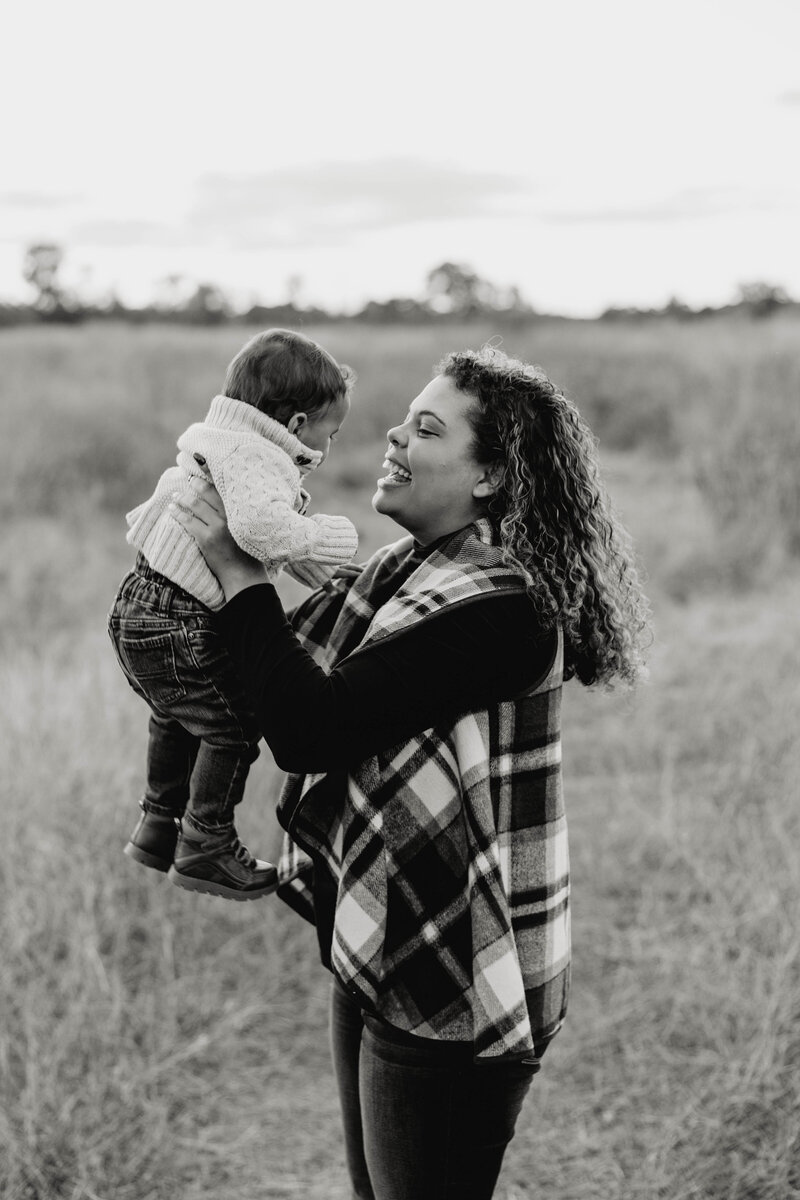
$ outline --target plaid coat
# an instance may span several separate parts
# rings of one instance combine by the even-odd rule
[[[570,940],[567,831],[561,790],[560,704],[563,669],[563,637],[558,630],[554,660],[545,678],[526,694],[479,709],[453,712],[452,718],[358,764],[343,781],[324,775],[288,776],[278,814],[288,833],[280,868],[280,896],[313,921],[313,905],[308,886],[311,863],[331,874],[337,894],[331,954],[332,968],[363,1007],[416,1036],[473,1042],[476,1062],[539,1053],[564,1021],[569,985]],[[319,664],[329,670],[346,655],[403,632],[451,605],[463,604],[500,589],[522,589],[521,577],[503,563],[488,522],[482,519],[436,548],[377,611],[370,598],[413,551],[410,537],[377,552],[364,567],[314,593],[293,617],[297,635]]]

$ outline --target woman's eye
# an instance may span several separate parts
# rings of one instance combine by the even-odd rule
[[[418,432],[417,430],[419,436],[436,436],[434,431],[430,429],[423,427],[419,427]]]

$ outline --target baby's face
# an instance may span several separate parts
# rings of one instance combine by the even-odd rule
[[[322,463],[327,458],[331,443],[347,415],[350,407],[350,397],[344,396],[334,401],[325,409],[307,418],[295,432],[299,440],[310,449],[321,452],[323,456]]]

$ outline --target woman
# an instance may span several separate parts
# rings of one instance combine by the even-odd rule
[[[637,679],[648,616],[624,532],[614,521],[597,474],[593,439],[575,409],[539,370],[490,349],[447,355],[401,424],[390,430],[386,464],[372,505],[407,530],[409,535],[312,594],[287,621],[274,590],[226,534],[222,506],[212,488],[182,499],[181,520],[197,541],[226,592],[218,628],[254,699],[261,728],[279,765],[289,772],[278,815],[288,834],[280,894],[317,924],[322,959],[334,973],[331,1033],[354,1195],[362,1199],[490,1198],[525,1095],[545,1049],[564,1021],[569,980],[568,856],[561,788],[559,711],[562,681],[576,674],[583,684]]]

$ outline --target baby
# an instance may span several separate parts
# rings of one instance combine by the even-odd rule
[[[354,374],[305,335],[276,328],[256,335],[240,350],[227,369],[223,395],[215,396],[205,421],[191,426],[178,440],[177,464],[162,475],[151,498],[128,514],[128,541],[139,551],[134,569],[123,579],[109,616],[109,630],[120,665],[134,691],[150,706],[147,781],[139,820],[124,851],[137,862],[165,873],[178,886],[241,901],[265,895],[277,886],[277,872],[270,863],[254,858],[240,842],[234,824],[234,807],[242,798],[250,764],[258,755],[259,734],[248,700],[215,630],[212,612],[224,606],[225,596],[193,540],[167,510],[174,492],[184,489],[193,476],[210,478],[224,502],[230,532],[240,548],[264,564],[266,578],[273,581],[283,568],[306,585],[319,586],[355,555],[357,531],[345,516],[306,515],[309,497],[302,485],[305,475],[323,462],[349,408]]]

